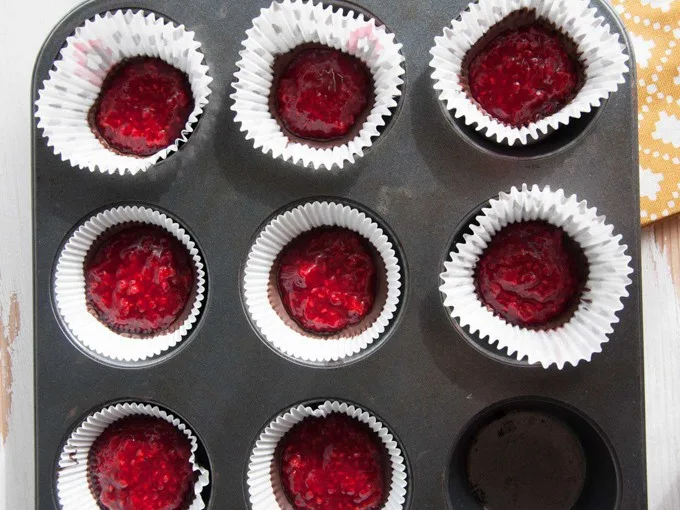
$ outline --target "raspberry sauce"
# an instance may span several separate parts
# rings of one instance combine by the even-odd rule
[[[350,230],[341,228],[320,228],[303,233],[288,244],[280,253],[277,280],[278,288],[284,306],[290,317],[306,331],[318,334],[333,334],[360,322],[371,310],[375,301],[377,280],[374,260],[368,248],[368,241],[359,234]]]
[[[281,123],[292,135],[305,139],[326,141],[338,138],[348,134],[356,124],[363,120],[372,100],[373,92],[373,82],[371,74],[366,65],[358,58],[334,49],[322,47],[301,49],[279,57],[282,61],[293,57],[279,72],[275,72],[275,82],[272,90],[275,113]]]
[[[95,132],[110,148],[119,153],[143,157],[151,155],[169,146],[180,137],[194,105],[190,83],[186,74],[173,66],[158,58],[144,57],[134,57],[123,61],[114,67],[105,78],[99,97],[90,111],[89,120]]]
[[[384,502],[386,464],[383,455],[384,449],[379,439],[367,426],[344,414],[334,413],[325,418],[307,418],[291,429],[280,442],[280,472],[286,497],[296,510],[378,510]]]
[[[488,114],[502,122],[517,127],[523,126],[553,114],[574,98],[580,85],[581,63],[569,52],[562,34],[539,23],[503,32],[486,44],[471,60],[468,67],[468,80],[471,95]]]
[[[188,252],[182,243],[168,232],[159,227],[145,225],[127,227],[108,236],[104,232],[104,237],[85,265],[85,278],[87,302],[102,322],[115,331],[132,334],[150,334],[168,329],[179,317],[185,309],[194,285],[194,271]]]
[[[560,228],[543,221],[527,221],[507,225],[494,236],[478,262],[475,272],[477,290],[485,304],[498,315],[513,324],[524,326],[544,326],[558,319],[574,305],[585,281],[585,256],[579,246]]]
[[[195,478],[190,460],[192,448],[187,437],[166,420],[145,416],[132,416],[118,420],[105,429],[92,445],[88,458],[89,475],[96,498],[103,507],[109,510],[182,510],[189,504]]]

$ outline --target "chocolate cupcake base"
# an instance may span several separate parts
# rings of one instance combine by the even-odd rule
[[[387,426],[369,413],[353,404],[339,401],[327,401],[299,405],[291,408],[275,417],[264,429],[259,436],[251,453],[247,474],[248,500],[251,510],[294,510],[286,497],[279,471],[278,455],[280,442],[293,427],[307,418],[314,417],[320,418],[336,413],[341,413],[365,425],[380,440],[381,446],[384,450],[387,469],[389,473],[385,479],[387,483],[383,507],[397,510],[404,508],[409,481],[406,463],[401,447]]]
[[[208,102],[212,78],[207,75],[208,68],[192,32],[165,20],[154,13],[146,11],[118,10],[104,13],[86,21],[69,37],[54,64],[55,69],[44,82],[36,102],[38,125],[54,153],[75,167],[112,174],[134,174],[147,170],[179,149],[179,145],[186,142]],[[179,136],[168,145],[149,155],[139,156],[115,150],[92,129],[88,117],[93,106],[97,101],[107,76],[116,65],[125,60],[140,57],[158,57],[186,74],[191,88],[193,105]]]
[[[443,271],[440,276],[443,283],[440,287],[444,305],[454,322],[466,338],[474,336],[487,341],[492,358],[503,361],[508,359],[514,364],[539,364],[546,368],[554,364],[561,370],[566,364],[576,365],[582,361],[589,361],[594,353],[600,352],[618,318],[616,314],[623,308],[621,300],[628,295],[626,288],[631,282],[631,258],[626,254],[627,246],[620,243],[621,237],[613,234],[613,227],[605,223],[594,208],[589,208],[574,195],[566,197],[563,190],[553,191],[549,188],[529,187],[525,184],[493,199],[467,225],[461,225],[463,240],[454,245],[446,255]],[[546,222],[562,229],[584,254],[587,262],[587,277],[572,314],[560,316],[556,323],[539,328],[529,328],[513,324],[493,312],[479,296],[476,285],[475,272],[478,261],[497,232],[510,223],[538,220]],[[477,342],[472,342],[484,352],[484,348]]]
[[[201,313],[207,290],[206,274],[201,254],[196,244],[181,225],[164,213],[153,209],[137,206],[121,206],[100,212],[78,226],[65,243],[55,267],[53,293],[56,310],[76,345],[102,361],[129,366],[149,363],[184,340],[197,322]],[[94,249],[108,237],[108,233],[115,232],[129,225],[144,225],[163,229],[179,241],[188,254],[194,273],[194,280],[190,296],[184,309],[171,326],[165,330],[149,334],[133,334],[114,331],[102,322],[88,300],[85,281],[85,266]]]
[[[457,121],[462,121],[466,128],[474,129],[495,142],[509,146],[530,144],[542,139],[554,131],[595,110],[623,83],[629,57],[625,53],[625,47],[600,14],[591,7],[588,0],[572,0],[565,2],[558,0],[533,0],[523,3],[520,9],[516,4],[502,0],[480,0],[474,3],[445,29],[443,35],[435,38],[435,46],[431,49],[434,86],[441,100]],[[467,64],[491,39],[503,31],[538,21],[545,27],[561,35],[569,53],[581,62],[580,81],[576,95],[556,112],[522,126],[511,126],[486,113],[471,96],[467,80]]]
[[[399,308],[402,297],[403,274],[402,261],[396,250],[397,245],[389,233],[369,214],[354,206],[338,201],[313,201],[287,207],[272,219],[262,228],[249,252],[245,264],[243,282],[244,300],[248,315],[256,330],[270,347],[293,360],[318,367],[329,367],[353,361],[373,344],[382,341]],[[378,272],[376,300],[370,313],[358,323],[336,334],[327,336],[312,334],[302,329],[288,314],[283,305],[276,284],[278,256],[286,246],[301,234],[315,228],[337,227],[352,230],[363,237],[374,255]]]
[[[493,117],[510,127],[521,128],[548,116],[544,114],[533,120],[516,124],[511,123],[498,118],[494,113],[489,112],[477,101],[471,88],[470,77],[470,69],[477,59],[482,56],[497,38],[524,29],[537,29],[548,36],[555,37],[565,51],[574,68],[575,78],[575,83],[571,93],[560,101],[560,108],[564,107],[574,99],[582,87],[585,79],[584,66],[578,46],[569,35],[565,32],[554,22],[546,18],[539,17],[536,11],[524,8],[513,12],[493,26],[474,44],[466,54],[461,65],[461,83],[464,91],[477,105],[482,113]],[[541,140],[551,133],[550,131],[541,135],[531,143]]]
[[[353,163],[372,145],[395,108],[402,92],[405,57],[401,54],[401,46],[382,24],[362,13],[309,0],[298,2],[274,2],[253,20],[253,29],[248,30],[235,77],[232,110],[236,113],[235,118],[248,140],[252,139],[254,147],[266,154],[306,167],[331,169]],[[373,94],[370,107],[361,114],[350,131],[334,140],[325,141],[294,136],[282,123],[271,100],[282,67],[299,52],[314,47],[323,47],[340,51],[360,60],[371,73],[373,84]],[[267,111],[263,111],[262,105],[268,105]],[[280,30],[281,25],[287,27],[285,31]]]
[[[89,415],[71,434],[63,448],[59,458],[56,485],[56,491],[61,510],[99,510],[103,508],[97,499],[92,486],[88,460],[91,446],[106,428],[120,419],[132,416],[146,416],[164,420],[176,427],[186,437],[191,446],[191,456],[189,460],[196,477],[186,510],[202,510],[206,507],[202,493],[210,482],[210,472],[196,462],[196,453],[199,447],[197,438],[186,424],[168,412],[157,407],[147,404],[129,402],[109,406]]]

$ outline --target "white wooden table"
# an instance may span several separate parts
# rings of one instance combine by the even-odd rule
[[[34,60],[43,41],[60,18],[78,4],[79,0],[3,0],[0,24],[0,120],[4,127],[0,142],[0,368],[0,510],[26,510],[34,507],[33,411],[32,236],[30,136],[30,83]],[[647,445],[649,508],[653,510],[680,510],[680,298],[680,219],[672,219],[661,225],[645,229],[642,236],[642,257],[645,346]]]

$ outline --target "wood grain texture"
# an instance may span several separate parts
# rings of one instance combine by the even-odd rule
[[[34,436],[32,282],[32,218],[30,129],[32,125],[30,95],[33,65],[42,43],[58,20],[79,3],[77,0],[42,0],[38,2],[3,1],[0,23],[0,74],[0,116],[12,129],[5,129],[0,139],[0,258],[0,324],[4,325],[0,351],[3,362],[0,393],[2,400],[0,421],[3,429],[0,439],[0,510],[27,510],[35,507],[34,458]]]
[[[680,386],[680,312],[680,303],[671,278],[670,266],[665,255],[654,240],[654,229],[648,228],[643,231],[642,246],[643,306],[645,343],[644,347],[648,489],[649,510],[677,510],[680,506]]]
[[[0,292],[0,322],[6,326],[0,344],[0,355],[10,363],[2,366],[0,412],[7,406],[6,425],[0,438],[0,510],[26,510],[34,508],[33,414],[33,358],[31,236],[30,89],[30,81],[33,63],[42,42],[56,22],[79,2],[75,0],[52,0],[36,2],[3,2],[3,16],[0,20],[0,40],[4,49],[0,54],[0,69],[12,69],[11,73],[3,73],[0,83],[0,117],[14,128],[6,130],[0,138]],[[657,224],[643,233],[642,262],[645,344],[647,447],[650,510],[680,510],[680,330],[680,302],[672,284],[671,270],[675,275],[676,285],[680,279],[680,217]],[[21,323],[11,318],[12,314],[21,315]]]
[[[680,293],[680,215],[676,215],[653,224],[649,228],[653,230],[656,242],[661,250],[664,254],[670,266],[671,275],[675,285],[676,291]]]
[[[4,443],[7,439],[9,428],[10,411],[12,403],[12,389],[13,383],[11,355],[15,342],[21,329],[21,314],[18,299],[16,293],[12,293],[9,297],[9,308],[7,316],[1,303],[0,306],[0,372],[1,376],[0,381],[0,440]]]

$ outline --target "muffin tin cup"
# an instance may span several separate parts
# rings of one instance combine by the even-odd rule
[[[588,134],[574,141],[572,148],[535,163],[496,157],[499,152],[544,150],[585,118],[574,120],[539,143],[512,148],[473,132],[497,151],[490,156],[469,145],[446,125],[453,118],[433,94],[429,63],[433,40],[472,0],[401,2],[356,0],[391,27],[407,59],[403,95],[379,138],[355,164],[327,171],[300,167],[257,151],[233,121],[232,101],[214,93],[187,145],[144,175],[126,178],[135,184],[98,172],[78,171],[54,154],[35,118],[32,134],[35,304],[35,506],[40,509],[61,508],[57,495],[58,462],[66,441],[86,417],[103,408],[122,402],[140,402],[161,408],[191,427],[199,441],[195,459],[210,472],[210,483],[201,493],[207,509],[251,508],[251,496],[274,491],[264,463],[258,485],[248,486],[247,472],[257,441],[268,425],[300,404],[315,410],[325,399],[353,404],[385,424],[401,449],[407,480],[404,509],[473,509],[479,507],[452,452],[467,450],[468,424],[486,423],[481,414],[510,399],[530,395],[555,400],[593,422],[595,434],[580,433],[578,422],[532,400],[525,409],[548,412],[578,434],[588,463],[583,495],[594,499],[583,509],[645,508],[643,339],[641,330],[635,81],[633,65],[618,93],[588,115],[600,116]],[[498,363],[469,348],[438,291],[443,264],[468,228],[454,239],[454,225],[474,223],[479,204],[523,182],[567,190],[606,216],[632,256],[629,293],[604,355],[567,369],[543,371],[539,363],[525,370]],[[271,220],[299,205],[316,201],[336,202],[364,212],[390,240],[400,267],[401,292],[394,315],[381,335],[361,351],[336,361],[312,363],[287,355],[265,338],[245,305],[244,272],[251,247]],[[177,346],[139,362],[125,362],[104,357],[75,340],[55,301],[55,268],[65,244],[80,226],[100,212],[122,205],[142,205],[162,212],[187,229],[205,264],[206,290],[198,321]],[[195,30],[213,77],[232,82],[245,33],[267,2],[145,0],[142,7]],[[122,3],[91,0],[78,7],[56,26],[41,51],[31,84],[34,102],[67,38],[94,15],[123,7]],[[632,58],[632,48],[615,13],[603,0],[589,0],[625,44]],[[479,342],[490,352],[497,348],[485,338]],[[337,8],[341,0],[324,0]]]
[[[625,80],[624,76],[628,71],[628,59],[624,45],[596,9],[591,7],[589,0],[480,0],[474,3],[447,27],[442,36],[435,37],[435,46],[431,49],[434,87],[439,93],[439,98],[456,119],[461,119],[465,124],[498,143],[513,146],[533,143],[544,138],[562,125],[566,125],[599,107]],[[534,11],[537,19],[548,21],[576,44],[576,50],[584,69],[583,85],[574,98],[556,113],[521,127],[515,127],[504,123],[486,113],[465,88],[463,63],[468,52],[490,29],[511,15],[522,10]]]
[[[507,349],[507,353],[519,360],[527,358],[529,364],[540,363],[545,369],[554,364],[561,370],[567,363],[575,366],[581,361],[590,361],[593,354],[601,351],[618,319],[616,313],[623,308],[622,299],[628,296],[627,286],[631,284],[631,258],[626,254],[627,246],[621,243],[621,236],[613,234],[613,226],[605,223],[605,217],[597,215],[596,208],[588,208],[586,201],[579,201],[575,195],[566,196],[563,190],[552,191],[548,186],[542,189],[535,185],[530,189],[525,183],[520,190],[516,188],[491,200],[469,227],[472,233],[464,235],[464,242],[457,244],[444,265],[444,272],[439,276],[444,283],[439,287],[444,299],[443,303],[458,324],[486,339],[500,351]],[[576,310],[564,324],[552,329],[530,329],[511,324],[491,311],[479,298],[475,285],[475,268],[482,254],[495,234],[510,223],[533,220],[545,221],[561,228],[582,248],[588,262],[588,276]]]
[[[372,145],[396,106],[403,82],[404,58],[400,52],[401,44],[397,43],[394,36],[372,18],[366,18],[363,13],[310,1],[284,0],[272,4],[253,20],[253,27],[247,30],[235,77],[232,110],[236,113],[235,118],[248,140],[253,140],[253,145],[267,155],[307,167],[331,169],[335,166],[342,168],[346,163],[353,163]],[[370,70],[373,77],[375,98],[372,108],[357,135],[343,144],[331,147],[318,147],[290,140],[270,111],[269,98],[274,79],[273,64],[278,56],[306,43],[317,43],[345,52],[362,60]]]
[[[155,406],[130,402],[110,406],[88,416],[71,434],[63,448],[58,460],[58,468],[56,484],[57,498],[62,510],[99,510],[101,507],[96,500],[90,485],[88,473],[88,457],[91,446],[107,427],[121,418],[132,416],[147,416],[161,419],[170,423],[186,436],[190,443],[192,455],[189,460],[196,475],[194,486],[195,496],[187,510],[203,510],[206,506],[201,496],[202,490],[210,484],[210,475],[208,470],[198,465],[195,456],[198,446],[198,440],[189,427],[179,419]]]
[[[579,409],[555,399],[532,395],[515,397],[494,403],[480,411],[462,429],[455,442],[445,476],[445,486],[451,508],[483,508],[479,499],[486,493],[471,484],[469,469],[469,455],[480,448],[479,432],[496,421],[507,421],[497,434],[487,437],[487,441],[496,439],[497,445],[486,443],[487,460],[482,465],[482,472],[494,473],[502,466],[512,463],[519,472],[520,480],[508,473],[505,483],[492,484],[493,499],[503,498],[508,501],[516,501],[519,490],[539,491],[543,493],[555,491],[556,486],[573,485],[572,499],[577,498],[570,504],[562,499],[562,508],[576,508],[585,510],[620,509],[623,486],[619,462],[611,442],[599,425]],[[536,436],[536,428],[516,426],[512,423],[514,415],[525,412],[542,414],[553,422],[551,428],[554,432]],[[566,471],[574,466],[568,464],[556,469],[569,450],[573,450],[571,457],[579,457],[583,468],[580,484],[568,479]],[[525,466],[516,458],[507,458],[521,446],[525,448]],[[542,469],[545,475],[542,481],[526,479],[527,472],[535,474]],[[556,508],[535,497],[531,508]],[[573,438],[577,441],[579,453],[574,451]],[[551,474],[554,478],[546,483]],[[492,450],[497,455],[488,455]]]
[[[77,28],[74,35],[68,37],[48,78],[44,81],[36,102],[38,125],[54,153],[75,167],[112,174],[136,173],[145,171],[177,150],[188,138],[208,102],[212,78],[207,75],[208,69],[193,33],[182,26],[166,21],[152,12],[125,10],[117,10],[97,15]],[[169,146],[148,157],[138,157],[115,152],[107,147],[96,137],[88,120],[88,112],[99,96],[103,82],[110,70],[122,60],[138,56],[157,57],[186,73],[193,93],[194,107],[178,139]]]
[[[244,303],[251,320],[266,342],[276,350],[298,361],[322,365],[351,359],[379,340],[395,317],[402,294],[403,272],[392,241],[375,220],[358,209],[342,203],[330,201],[313,201],[296,206],[277,216],[263,228],[249,251],[244,269],[243,284]],[[365,326],[345,333],[341,332],[329,338],[307,334],[293,327],[291,319],[287,319],[285,310],[273,303],[271,293],[277,291],[272,283],[272,273],[279,254],[290,242],[303,233],[319,227],[342,227],[358,233],[369,241],[384,266],[384,285],[386,292],[382,308],[374,320]]]
[[[92,217],[77,228],[66,242],[56,263],[53,292],[56,308],[63,321],[77,343],[86,350],[115,362],[141,362],[157,357],[178,344],[186,337],[197,322],[205,299],[206,287],[206,275],[203,262],[197,246],[182,226],[164,213],[150,208],[138,206],[120,206],[103,211]],[[195,290],[187,317],[172,330],[138,338],[117,333],[98,320],[88,308],[86,297],[84,266],[89,251],[100,236],[113,226],[135,223],[161,227],[181,242],[190,256],[195,272]]]
[[[408,479],[406,463],[400,446],[386,426],[368,412],[352,404],[338,401],[326,401],[316,406],[302,404],[291,408],[271,421],[258,438],[250,456],[247,472],[248,500],[252,510],[293,510],[284,493],[277,467],[276,451],[278,443],[294,426],[309,417],[325,417],[333,413],[342,413],[368,426],[380,439],[385,449],[390,465],[390,484],[385,503],[381,508],[385,510],[399,510],[405,508]]]

